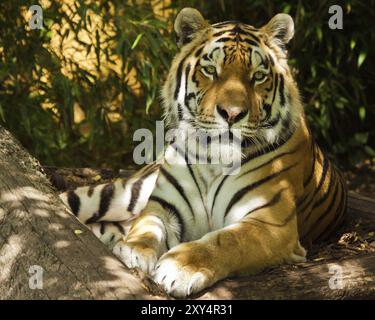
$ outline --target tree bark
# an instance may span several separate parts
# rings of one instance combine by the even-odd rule
[[[5,129],[0,128],[0,299],[140,299],[152,298],[137,277],[129,272],[123,264],[112,255],[100,241],[66,209],[51,186],[47,178],[41,171],[40,164],[26,152]],[[43,270],[43,289],[35,289],[33,274],[36,269],[32,266],[40,266]]]
[[[0,299],[163,299],[167,298],[154,283],[141,273],[129,271],[122,263],[115,258],[101,242],[64,207],[40,166],[5,129],[0,128]],[[297,265],[279,267],[255,276],[240,279],[224,280],[194,298],[203,299],[331,299],[354,298],[375,298],[375,253],[367,253],[329,261],[311,262]],[[375,224],[375,202],[351,193],[349,201],[348,219],[362,218]],[[337,272],[337,265],[342,267],[342,288],[330,288],[329,284],[333,275],[330,271]],[[34,288],[35,270],[35,265],[43,269],[42,288]],[[95,182],[99,172],[87,170],[80,177],[82,181]],[[53,181],[64,181],[52,174]],[[130,172],[126,171],[119,175],[128,176]],[[99,176],[106,175],[101,170]],[[91,176],[92,181],[84,175]],[[108,178],[112,177],[109,171]]]

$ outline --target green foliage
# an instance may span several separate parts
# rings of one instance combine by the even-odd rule
[[[144,1],[142,5],[135,6],[131,1],[75,1],[69,12],[61,3],[53,0],[48,8],[43,8],[44,30],[28,30],[27,23],[21,13],[29,8],[36,1],[0,1],[0,124],[10,129],[33,154],[46,165],[73,166],[110,166],[119,167],[127,161],[132,148],[132,132],[138,128],[153,128],[155,119],[159,118],[160,110],[157,100],[160,80],[164,77],[175,49],[174,41],[169,37],[168,24],[157,17],[153,13],[150,1]],[[80,59],[95,55],[94,70],[89,70],[70,57],[58,56],[53,48],[53,36],[57,37],[56,32],[52,32],[52,27],[69,24],[69,28],[59,35],[65,39],[74,34],[73,40],[86,50]],[[95,13],[102,18],[101,30],[96,29],[92,42],[82,37],[82,31],[92,32],[92,17]],[[77,106],[81,107],[85,118],[78,123],[75,119]],[[100,37],[109,30],[114,32],[107,35],[105,44]],[[121,117],[114,122],[110,116],[115,113]],[[136,74],[129,79],[130,69]],[[103,61],[108,62],[111,66],[103,66]]]
[[[161,16],[155,13],[155,5],[164,5],[166,1],[96,0],[89,1],[77,0],[69,7],[74,14],[67,14],[61,1],[52,1],[48,7],[44,7],[44,30],[29,30],[21,13],[36,1],[0,1],[0,124],[10,129],[32,153],[41,160],[43,164],[65,166],[101,166],[124,167],[133,148],[132,133],[136,128],[153,128],[155,119],[160,117],[158,92],[172,58],[176,51],[172,31],[174,14],[184,6],[195,6],[212,22],[235,19],[257,26],[263,26],[275,13],[284,12],[291,14],[295,19],[296,33],[290,44],[290,60],[300,88],[310,124],[321,145],[344,163],[356,164],[365,158],[374,158],[375,120],[374,95],[375,74],[374,45],[375,35],[372,31],[372,22],[375,15],[375,0],[365,1],[356,0],[336,1],[302,1],[256,0],[174,1],[166,7],[172,15]],[[94,57],[94,70],[89,70],[70,57],[60,56],[51,48],[54,39],[53,26],[70,25],[60,36],[67,39],[72,36],[84,48],[87,57]],[[344,30],[331,30],[328,26],[329,15],[328,8],[334,4],[340,4],[344,11]],[[103,24],[93,32],[92,13],[100,16]],[[79,34],[83,31],[91,32],[92,41],[88,41]],[[80,121],[76,120],[77,105],[85,116]],[[106,27],[114,31],[102,41],[101,36],[107,32]],[[114,121],[111,116],[114,112],[120,116]],[[129,79],[131,69],[133,73]]]

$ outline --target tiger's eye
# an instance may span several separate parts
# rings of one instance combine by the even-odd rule
[[[211,66],[206,66],[203,68],[206,73],[210,75],[215,75],[216,73],[216,68],[214,66],[210,65]]]
[[[263,79],[267,76],[266,75],[264,72],[258,71],[254,73],[253,78],[256,81],[260,81],[265,80]]]

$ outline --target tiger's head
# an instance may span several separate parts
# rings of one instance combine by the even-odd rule
[[[166,121],[170,128],[190,128],[227,130],[240,129],[242,142],[271,144],[291,132],[302,117],[303,113],[297,88],[288,66],[285,46],[294,35],[294,22],[288,14],[277,14],[265,26],[258,28],[235,21],[229,21],[210,25],[196,9],[184,8],[177,16],[174,24],[179,52],[174,59],[162,92],[163,103]]]

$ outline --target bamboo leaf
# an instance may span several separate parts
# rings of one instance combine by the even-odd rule
[[[145,33],[140,33],[136,38],[131,47],[131,50],[134,50],[136,46],[137,46],[144,34]]]
[[[364,62],[366,58],[367,54],[366,52],[361,52],[358,57],[357,64],[358,68],[362,67],[361,66]]]

